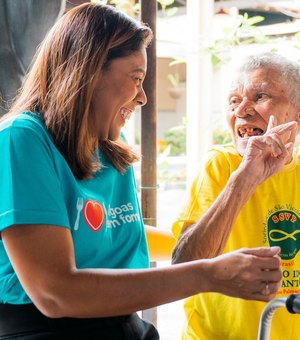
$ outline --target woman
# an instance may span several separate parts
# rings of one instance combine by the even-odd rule
[[[166,268],[149,269],[148,249],[131,166],[137,158],[125,142],[120,130],[137,106],[147,104],[142,85],[146,72],[146,48],[153,36],[150,29],[108,6],[92,4],[84,4],[71,10],[57,22],[41,45],[21,90],[10,111],[3,119],[0,126],[1,165],[0,170],[0,228],[2,236],[0,247],[0,334],[2,338],[17,336],[22,339],[64,338],[72,335],[76,338],[119,339],[158,339],[157,329],[139,318],[135,312],[201,292],[214,291],[240,297],[267,301],[273,297],[280,284],[281,274],[279,267],[278,248],[243,250],[210,260],[195,261]],[[262,290],[270,281],[268,293]]]

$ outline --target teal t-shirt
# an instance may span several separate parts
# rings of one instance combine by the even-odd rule
[[[0,231],[12,225],[25,224],[43,224],[54,225],[68,228],[72,234],[77,268],[145,268],[149,266],[148,251],[142,218],[136,191],[133,169],[129,167],[124,174],[120,174],[110,163],[104,154],[99,155],[104,166],[98,171],[93,179],[85,180],[77,180],[74,176],[65,160],[54,144],[52,138],[37,115],[23,113],[0,122]],[[1,240],[0,241],[0,303],[22,304],[31,302],[21,285],[11,264]]]

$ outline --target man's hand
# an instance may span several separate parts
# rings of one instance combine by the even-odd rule
[[[258,185],[274,174],[280,171],[284,165],[290,162],[292,158],[292,152],[297,132],[297,124],[295,121],[276,126],[275,116],[271,116],[269,121],[267,130],[265,134],[261,136],[255,136],[250,138],[241,164],[238,170],[243,170],[251,177],[256,178]]]

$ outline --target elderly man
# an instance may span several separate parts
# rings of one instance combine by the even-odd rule
[[[249,57],[239,69],[228,96],[228,109],[227,118],[233,138],[233,144],[213,148],[209,153],[205,166],[201,168],[194,181],[183,209],[173,227],[174,236],[179,237],[173,253],[173,262],[176,263],[201,258],[211,257],[243,247],[271,246],[276,245],[281,247],[283,278],[278,297],[300,292],[300,167],[299,150],[290,148],[295,139],[297,128],[292,131],[287,140],[283,140],[277,130],[277,135],[269,131],[268,122],[272,126],[294,121],[300,123],[300,68],[298,64],[291,62],[276,54],[265,53]],[[260,316],[266,303],[232,298],[215,293],[206,293],[194,296],[186,300],[185,307],[187,322],[183,339],[220,340],[256,340]],[[271,339],[300,339],[300,315],[293,316],[283,309],[276,312],[272,322]],[[291,153],[280,172],[261,180],[261,174],[273,168],[278,155],[276,150],[284,142]],[[270,161],[262,170],[259,162],[260,152],[249,156],[248,151],[262,139],[261,154],[270,146]],[[245,159],[254,165],[243,175]],[[266,281],[266,291],[272,288],[272,282]]]

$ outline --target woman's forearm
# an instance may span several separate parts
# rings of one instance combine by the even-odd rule
[[[96,269],[76,270],[69,276],[59,284],[60,288],[56,286],[52,296],[51,289],[47,288],[47,296],[43,299],[36,300],[35,302],[40,310],[51,317],[97,317],[121,315],[129,314],[136,311],[150,308],[162,304],[170,302],[201,292],[210,291],[209,278],[210,264],[207,260],[200,263],[196,263],[192,262],[188,264],[172,266],[164,268],[159,268],[136,270],[122,270]],[[68,291],[65,287],[69,287]]]
[[[2,233],[2,239],[9,257],[19,280],[28,296],[40,311],[50,317],[100,317],[126,314],[183,298],[201,292],[213,291],[250,299],[260,299],[267,302],[271,296],[265,296],[260,293],[265,286],[265,282],[274,282],[271,292],[275,292],[281,277],[277,250],[266,248],[254,254],[241,251],[206,260],[199,260],[163,268],[141,269],[134,270],[128,269],[78,269],[75,261],[72,241],[69,230],[61,227],[44,225],[19,225],[5,229]],[[269,269],[264,271],[259,268]]]
[[[240,298],[267,301],[273,298],[280,285],[281,275],[280,260],[277,254],[281,249],[261,248],[241,250],[211,259],[194,261],[169,267],[138,270],[107,270],[97,269],[75,270],[60,281],[53,291],[53,299],[49,299],[49,292],[51,296],[51,288],[48,287],[47,291],[49,304],[37,304],[38,308],[47,315],[51,317],[96,317],[122,315],[164,304],[202,292],[216,292]],[[269,282],[269,295],[264,295],[265,282]]]

